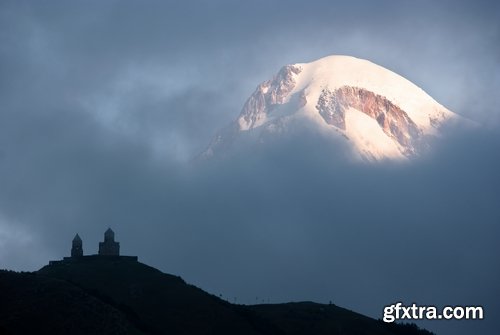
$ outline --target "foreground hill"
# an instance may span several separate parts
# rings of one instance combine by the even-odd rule
[[[1,270],[0,275],[0,334],[83,334],[143,334],[135,328],[123,313],[113,306],[100,300],[81,289],[63,280],[38,275],[34,273],[19,273]]]
[[[46,266],[39,270],[38,274],[68,281],[114,305],[123,307],[129,314],[134,316],[136,324],[149,333],[156,334],[262,334],[271,334],[272,332],[259,332],[230,304],[191,285],[186,284],[180,277],[165,274],[156,269],[138,262],[112,257],[102,257],[87,261],[54,264]]]
[[[9,271],[0,271],[0,333],[12,334],[263,334],[289,335],[350,334],[392,335],[401,334],[431,334],[414,326],[388,325],[337,306],[311,303],[298,303],[246,306],[231,304],[184,282],[180,277],[173,276],[133,260],[116,257],[96,257],[91,259],[59,262],[46,266],[34,273],[17,273]]]
[[[310,302],[299,302],[297,303],[272,304],[248,306],[260,317],[263,317],[273,321],[285,334],[292,335],[303,335],[310,334],[321,335],[344,334],[385,334],[418,335],[431,334],[433,333],[420,329],[415,324],[388,324],[380,321],[376,322],[372,319],[368,317],[334,305],[327,305]]]

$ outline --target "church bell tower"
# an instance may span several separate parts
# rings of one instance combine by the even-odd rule
[[[120,244],[114,240],[115,236],[113,231],[109,228],[105,231],[104,238],[104,242],[100,242],[99,245],[99,250],[98,254],[104,256],[119,256],[119,254]]]
[[[76,234],[72,242],[71,257],[75,258],[76,257],[81,257],[83,256],[83,252],[82,241],[78,234]]]

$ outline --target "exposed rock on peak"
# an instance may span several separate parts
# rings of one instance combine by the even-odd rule
[[[277,105],[285,103],[289,94],[295,88],[295,76],[300,73],[301,69],[298,66],[288,65],[283,67],[273,79],[264,82],[259,85],[255,91],[246,102],[241,112],[238,122],[240,130],[248,130],[259,126],[266,122],[267,116],[273,109]]]
[[[332,91],[327,89],[323,89],[318,101],[316,108],[327,124],[332,125],[342,130],[347,131],[346,127],[345,116],[349,109],[352,108],[362,112],[376,121],[386,135],[395,140],[404,150],[404,154],[408,156],[415,153],[416,144],[421,138],[423,132],[418,127],[409,117],[407,113],[387,99],[387,98],[362,88],[346,86],[344,86]]]

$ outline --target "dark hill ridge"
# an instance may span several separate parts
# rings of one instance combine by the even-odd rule
[[[77,259],[65,262],[55,262],[31,274],[0,271],[0,334],[172,334],[255,334],[298,335],[345,334],[396,335],[431,334],[425,330],[393,324],[389,325],[333,305],[310,303],[296,303],[248,306],[231,304],[192,285],[187,284],[179,277],[167,274],[129,258],[103,256]]]
[[[328,305],[311,302],[296,302],[294,303],[253,305],[254,306],[247,306],[259,316],[270,320],[286,334],[291,335],[313,334],[318,335],[347,334],[369,335],[374,334],[429,335],[433,333],[418,328],[415,324],[400,324],[394,323],[390,324],[384,323],[346,309],[333,305]]]
[[[11,271],[0,270],[0,334],[4,335],[11,334],[72,334],[76,335],[99,334],[144,334],[137,329],[132,324],[122,312],[116,308],[87,293],[83,290],[63,280],[38,275],[34,273],[18,273]]]
[[[47,276],[66,280],[93,294],[98,295],[118,306],[124,306],[137,316],[139,323],[147,325],[148,331],[154,334],[261,334],[250,325],[245,316],[240,315],[232,305],[191,285],[187,284],[179,277],[163,273],[156,269],[136,261],[111,256],[77,260],[70,262],[57,263],[43,267],[37,273]]]

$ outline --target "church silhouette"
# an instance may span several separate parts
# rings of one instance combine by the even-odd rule
[[[50,261],[48,265],[53,265],[61,263],[80,261],[85,261],[105,258],[109,259],[137,261],[139,257],[135,256],[120,256],[120,243],[115,240],[115,235],[114,231],[109,227],[104,234],[104,241],[99,243],[98,254],[88,255],[83,255],[83,242],[81,238],[78,233],[74,237],[72,242],[71,255],[70,257],[64,257],[63,260],[55,261]]]

